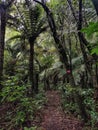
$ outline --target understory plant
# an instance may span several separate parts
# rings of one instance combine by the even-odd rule
[[[30,86],[28,82],[27,84],[21,83],[21,84],[19,83],[20,81],[18,76],[12,76],[8,78],[3,83],[3,88],[1,94],[0,92],[0,97],[2,97],[1,104],[3,106],[8,106],[8,108],[4,114],[0,118],[0,120],[4,120],[4,123],[6,120],[6,126],[7,128],[3,127],[6,129],[10,130],[14,128],[21,128],[26,125],[27,125],[27,122],[29,122],[33,121],[36,117],[36,116],[39,112],[43,105],[46,101],[46,99],[43,93],[41,92],[38,94],[32,97],[32,95],[30,95]],[[39,119],[38,120],[40,121],[41,116],[39,115],[40,116]]]
[[[76,88],[71,87],[68,83],[65,87],[65,85],[61,88],[63,88],[62,91],[63,89],[62,93],[63,91],[62,98],[62,106],[64,111],[69,114],[73,114],[75,116],[79,118],[81,118],[80,110],[78,104],[77,106],[77,102],[74,101],[73,94],[74,93],[78,94],[81,98],[81,102],[84,106],[88,116],[88,124],[91,125],[91,126],[93,129],[98,121],[98,112],[96,112],[96,108],[97,104],[95,103],[94,96],[94,88],[84,88],[84,89],[79,87],[79,86]]]

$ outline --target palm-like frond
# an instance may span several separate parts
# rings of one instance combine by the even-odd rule
[[[28,37],[32,37],[32,36],[37,34],[38,32],[42,32],[38,30],[42,29],[45,26],[45,17],[43,17],[41,16],[41,12],[40,7],[36,5],[37,6],[32,6],[28,8],[27,9],[24,5],[18,6],[16,5],[18,16],[19,18],[20,16],[20,25],[18,22],[18,31],[22,31],[20,32],[24,33],[25,37],[30,38]],[[29,5],[28,6],[31,4],[30,1],[26,0],[28,1],[28,4],[25,6]]]
[[[18,39],[22,39],[24,37],[21,35],[16,35],[12,37],[7,40],[6,43],[9,43],[14,40]]]

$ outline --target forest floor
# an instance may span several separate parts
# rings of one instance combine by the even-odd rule
[[[44,107],[39,111],[41,112],[37,113],[37,116],[35,121],[27,122],[27,123],[23,125],[26,126],[30,127],[35,125],[39,127],[35,130],[83,130],[84,125],[83,124],[81,121],[70,115],[64,113],[63,109],[62,108],[62,104],[61,106],[62,102],[61,95],[59,91],[55,91],[53,90],[51,91],[47,91],[45,94],[47,101],[44,105]],[[7,128],[6,125],[7,125],[7,121],[3,121],[3,118],[5,118],[6,112],[10,109],[11,112],[14,111],[15,108],[9,104],[8,106],[4,107],[3,106],[3,111],[1,108],[0,111],[0,117],[2,117],[0,121],[0,123],[1,127],[0,128],[5,128],[5,129],[2,130],[8,130],[6,128]],[[21,127],[20,129],[16,129],[19,130],[23,130]],[[8,129],[11,130],[17,130],[15,129]],[[1,130],[3,129],[0,129]]]
[[[47,91],[46,93],[47,103],[44,107],[42,111],[43,115],[43,117],[41,125],[42,130],[83,130],[83,123],[75,118],[73,117],[71,117],[67,115],[66,116],[62,109],[61,104],[61,99],[60,92],[56,91]]]

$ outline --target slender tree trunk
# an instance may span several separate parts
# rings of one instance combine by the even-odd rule
[[[36,72],[34,78],[35,76],[34,81],[34,91],[37,95],[38,93],[39,89],[38,91],[39,81],[39,74],[40,73]]]
[[[87,61],[88,61],[87,52],[86,54],[84,43],[83,45],[82,36],[81,30],[82,28],[82,20],[83,22],[82,13],[82,0],[79,0],[79,16],[77,29],[78,31],[78,35],[80,43],[81,50],[84,58],[85,66],[88,71],[88,72],[91,77],[92,72],[91,74],[91,68]]]
[[[83,40],[82,35],[83,35],[80,30],[82,29],[82,20],[83,22],[82,13],[82,8],[83,4],[82,6],[82,0],[79,0],[79,17],[77,31],[78,29],[78,35],[80,43],[81,50],[83,55],[85,66],[89,76],[90,76],[91,79],[93,84],[93,87],[95,87],[93,75],[92,69],[92,65],[88,62],[87,63],[88,59],[87,53],[85,47],[83,43],[83,42],[82,38]]]
[[[86,68],[88,71],[90,75],[91,73],[90,67],[87,63],[87,58],[88,60],[87,55],[85,49],[85,47],[82,40],[82,33],[80,31],[82,28],[82,19],[83,21],[82,16],[82,0],[79,0],[79,13],[78,26],[77,27],[78,33],[80,44],[81,50],[83,55]],[[81,115],[85,122],[87,122],[88,118],[87,112],[86,112],[84,103],[83,102],[84,99],[82,99],[81,94],[80,96],[78,93],[77,98],[78,101],[81,114]]]
[[[2,88],[2,84],[1,84],[3,73],[3,69],[4,55],[5,39],[5,35],[6,23],[6,12],[7,10],[12,4],[15,0],[11,0],[7,3],[9,4],[5,4],[5,2],[1,2],[0,7],[0,91]]]
[[[34,40],[33,42],[30,38],[29,40],[30,47],[30,51],[29,64],[29,77],[31,85],[32,93],[31,93],[33,97],[34,91]]]
[[[3,67],[4,57],[4,53],[5,39],[5,34],[6,20],[6,9],[4,9],[0,4],[0,89],[2,89],[1,80],[2,82],[3,71]]]

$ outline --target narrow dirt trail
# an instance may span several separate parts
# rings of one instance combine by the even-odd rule
[[[70,117],[69,119],[67,116],[66,117],[61,107],[61,102],[60,93],[57,91],[48,91],[47,93],[46,91],[46,96],[48,101],[47,102],[47,103],[44,108],[43,113],[43,119],[41,125],[43,129],[44,130],[83,130],[82,127],[82,123],[79,121]]]

